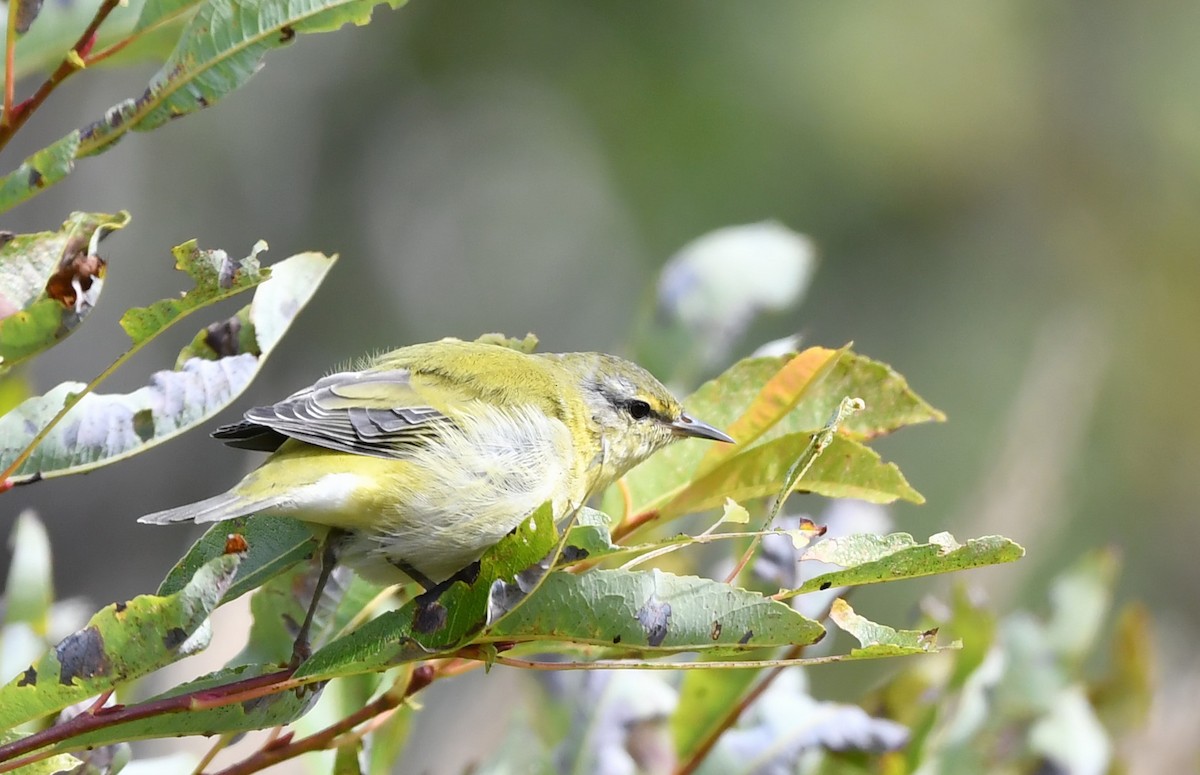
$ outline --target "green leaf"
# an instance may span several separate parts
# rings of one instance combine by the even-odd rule
[[[194,12],[203,4],[204,0],[145,0],[132,32],[136,34],[143,33],[162,27],[183,19]]]
[[[258,255],[268,247],[261,239],[253,248],[250,255],[238,261],[232,260],[224,250],[201,250],[194,239],[174,248],[172,252],[176,259],[175,268],[188,274],[196,286],[179,297],[160,300],[144,308],[132,308],[126,311],[119,322],[135,344],[143,344],[187,314],[261,284],[269,275],[269,270],[260,270]]]
[[[846,350],[805,396],[779,427],[780,432],[809,430],[820,426],[843,397],[852,396],[863,399],[866,409],[846,418],[839,431],[861,442],[893,432],[904,426],[928,422],[945,422],[945,415],[931,406],[911,389],[904,377],[887,365]]]
[[[959,641],[943,647],[937,646],[937,630],[920,631],[916,630],[898,630],[871,621],[857,614],[845,600],[838,598],[832,605],[829,617],[839,628],[857,639],[862,647],[852,650],[848,656],[852,659],[927,653],[931,653],[946,649],[962,648]]]
[[[7,369],[57,344],[74,331],[95,306],[104,284],[105,262],[95,255],[96,243],[109,233],[122,228],[129,223],[129,213],[122,212],[115,215],[76,212],[72,214],[58,231],[15,235],[0,245],[0,368]]]
[[[988,536],[968,540],[966,544],[959,544],[949,533],[939,533],[930,538],[929,543],[920,544],[908,533],[895,533],[890,535],[857,534],[826,539],[814,545],[802,555],[801,560],[817,560],[841,566],[842,570],[822,574],[783,594],[783,598],[839,586],[858,586],[945,573],[1015,561],[1024,555],[1024,548],[1002,536]]]
[[[530,572],[540,574],[539,562],[554,550],[559,540],[549,504],[545,504],[481,556],[479,575],[470,583],[456,581],[430,606],[413,599],[396,611],[387,612],[345,636],[336,639],[314,653],[296,672],[297,679],[324,679],[379,670],[407,661],[431,658],[434,654],[451,651],[469,641],[483,629],[489,620],[523,610]]]
[[[233,600],[250,590],[258,587],[301,562],[311,559],[318,549],[318,539],[309,525],[294,519],[267,515],[255,515],[220,522],[210,527],[169,572],[158,588],[157,595],[170,595],[183,588],[199,568],[224,554],[228,535],[239,534],[245,540],[247,548],[235,577],[222,598],[222,602]]]
[[[127,100],[111,109],[105,117],[84,128],[80,156],[104,151],[129,130],[146,131],[211,105],[246,83],[259,68],[267,52],[290,43],[296,34],[331,31],[348,24],[364,25],[368,22],[377,0],[264,0],[236,5],[228,0],[211,0],[201,6],[185,27],[174,52],[151,81],[145,93],[136,100]],[[403,4],[403,0],[386,0],[393,9]]]
[[[827,373],[837,364],[842,351],[813,347],[784,361],[778,370],[762,386],[758,394],[740,417],[726,428],[727,432],[736,440],[736,444],[709,445],[697,469],[699,475],[716,469],[720,462],[734,456],[752,445],[761,437],[790,415],[799,403],[822,382]],[[803,430],[817,430],[825,425],[825,419],[831,414],[828,410],[815,424]]]
[[[10,540],[12,555],[4,597],[5,623],[25,622],[39,635],[46,636],[49,612],[54,600],[54,595],[49,538],[43,525],[34,512],[28,509],[17,518]]]
[[[85,394],[17,469],[12,479],[19,482],[85,472],[144,451],[206,421],[234,400],[250,383],[288,326],[308,301],[337,258],[305,252],[273,265],[271,278],[259,286],[249,307],[228,320],[208,326],[202,333],[215,358],[188,356],[177,370],[155,372],[148,385],[128,394]],[[81,383],[62,383],[45,395],[29,399],[0,419],[0,466],[7,466],[21,454],[71,397],[88,387]],[[123,320],[140,345],[146,341],[151,321],[160,319],[154,311]],[[244,320],[248,320],[254,331],[251,350],[242,350]],[[164,321],[179,320],[177,307],[160,311]],[[191,344],[184,352],[194,353],[196,348]]]
[[[207,708],[201,707],[182,712],[164,713],[102,728],[70,738],[55,746],[55,750],[69,750],[142,739],[175,737],[189,735],[210,735],[251,731],[291,723],[305,714],[320,696],[320,685],[310,685],[278,693],[263,695],[250,700]],[[218,689],[240,680],[248,680],[274,672],[275,668],[257,665],[223,669],[144,701],[148,703],[184,694]]]
[[[93,616],[86,627],[67,637],[37,663],[0,689],[0,728],[7,728],[33,720],[121,685],[195,652],[207,645],[209,633],[201,628],[233,579],[241,557],[232,554],[220,557],[202,567],[182,590],[170,597],[143,595],[124,603],[109,605]]]
[[[680,686],[678,708],[671,718],[671,725],[679,760],[687,761],[704,741],[717,731],[730,710],[760,677],[760,670],[691,670],[684,672]]]
[[[0,179],[0,214],[35,196],[43,190],[64,178],[72,171],[81,140],[80,130],[75,130],[52,144],[28,157],[19,167]]]
[[[759,594],[706,578],[677,576],[653,568],[647,571],[597,570],[578,575],[562,572],[549,573],[536,596],[489,628],[484,639],[494,641],[554,641],[611,646],[638,651],[669,653],[684,651],[734,652],[767,647],[813,643],[823,635],[824,628],[785,605]]]
[[[810,446],[812,433],[793,433],[753,447],[725,461],[709,474],[697,478],[658,510],[665,519],[721,506],[727,497],[740,502],[778,495],[796,461]],[[924,498],[909,485],[898,468],[893,463],[883,463],[875,451],[853,440],[835,435],[796,485],[797,491],[815,493],[831,497],[855,498],[876,503],[888,503],[900,499],[923,504]]]

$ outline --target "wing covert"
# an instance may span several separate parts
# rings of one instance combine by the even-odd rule
[[[288,437],[332,450],[385,458],[402,457],[437,433],[443,424],[451,422],[450,418],[432,406],[412,387],[410,370],[397,369],[388,371],[342,372],[330,375],[273,405],[254,408],[246,412],[244,421],[219,428],[213,435],[233,446],[256,449],[274,449]]]

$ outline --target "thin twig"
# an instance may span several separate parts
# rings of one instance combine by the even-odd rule
[[[736,723],[745,710],[757,700],[788,665],[781,665],[773,668],[721,717],[718,723],[702,740],[700,744],[691,754],[688,759],[677,766],[672,775],[691,775],[704,760],[723,734]],[[794,646],[781,658],[788,660],[799,658],[803,651],[804,646]]]
[[[217,775],[249,775],[281,762],[309,752],[328,749],[335,740],[344,733],[382,713],[389,712],[402,703],[405,699],[431,683],[435,677],[434,669],[429,666],[422,666],[414,670],[404,690],[399,692],[390,690],[362,708],[337,722],[311,735],[299,739],[279,738],[274,745],[269,744],[239,763],[220,771]]]
[[[9,0],[5,45],[5,69],[3,103],[0,115],[0,130],[4,129],[11,123],[15,88],[15,47],[17,38],[16,25],[20,4],[17,0]]]
[[[57,86],[78,70],[85,66],[84,57],[93,44],[98,28],[120,4],[121,0],[103,0],[91,21],[59,65],[41,85],[32,97],[15,110],[12,105],[13,80],[14,75],[13,48],[15,40],[11,13],[6,46],[5,99],[3,115],[0,124],[0,151],[6,146],[12,137],[44,102]],[[12,0],[10,7],[17,6],[16,0]]]
[[[231,733],[220,734],[193,769],[191,775],[202,775],[203,771],[230,742],[235,736]]]

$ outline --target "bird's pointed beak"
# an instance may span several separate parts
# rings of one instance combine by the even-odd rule
[[[714,427],[692,417],[686,413],[682,413],[678,420],[670,424],[675,435],[682,437],[700,438],[728,443],[736,443],[733,438]]]

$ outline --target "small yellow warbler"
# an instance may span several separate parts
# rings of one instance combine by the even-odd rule
[[[468,566],[542,504],[550,501],[556,520],[569,514],[595,493],[659,449],[684,436],[731,442],[726,434],[688,415],[664,386],[644,369],[623,359],[600,353],[526,354],[499,345],[449,340],[404,347],[370,359],[361,369],[335,373],[273,405],[249,410],[242,422],[220,428],[213,434],[232,446],[273,452],[268,459],[228,492],[192,504],[144,516],[138,521],[157,524],[182,521],[211,522],[261,512],[282,515],[344,531],[336,550],[340,560],[371,579],[390,584],[408,577],[428,588]]]

